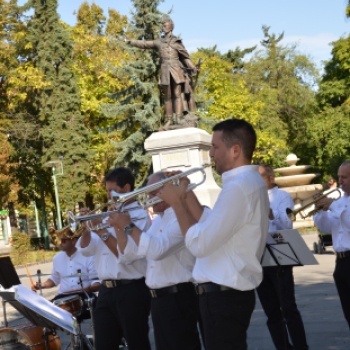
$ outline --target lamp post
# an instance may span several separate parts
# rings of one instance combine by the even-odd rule
[[[36,208],[35,194],[35,190],[33,191],[34,193],[34,199],[33,203],[35,211],[36,222],[37,230],[37,237],[41,237],[41,233],[39,221],[37,207]]]
[[[62,221],[60,211],[59,197],[57,183],[56,176],[63,175],[63,166],[62,159],[63,161],[63,156],[60,156],[58,161],[52,161],[45,163],[52,166],[53,176],[54,185],[55,191],[56,204],[57,212],[57,223],[58,229],[61,229],[62,227]],[[61,167],[61,171],[60,173],[56,173],[56,164],[59,163],[60,163]]]

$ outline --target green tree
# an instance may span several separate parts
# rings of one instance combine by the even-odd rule
[[[325,62],[324,74],[319,84],[319,89],[316,97],[319,107],[318,113],[309,121],[307,130],[308,138],[308,148],[313,157],[309,157],[309,162],[323,175],[322,179],[326,181],[329,176],[336,177],[338,168],[341,163],[350,158],[350,141],[349,137],[350,121],[350,36],[340,39],[332,43],[332,57],[329,61]]]
[[[161,105],[162,96],[158,85],[160,66],[159,56],[157,50],[140,50],[120,43],[121,47],[129,53],[131,60],[124,61],[122,67],[116,67],[115,71],[119,79],[129,78],[131,82],[127,89],[109,96],[116,100],[116,104],[106,104],[102,109],[102,113],[118,122],[103,130],[111,135],[117,133],[122,141],[115,144],[118,150],[115,166],[129,166],[136,175],[137,184],[143,183],[151,167],[151,156],[145,153],[144,146],[144,140],[160,127],[163,115]],[[160,38],[162,13],[158,9],[158,4],[164,0],[133,0],[134,11],[131,24],[128,30],[128,35],[140,40],[152,40]]]
[[[83,2],[77,13],[77,22],[74,27],[64,26],[74,42],[73,59],[73,70],[77,78],[81,96],[81,111],[84,123],[90,132],[90,148],[96,152],[90,167],[91,176],[88,184],[89,188],[85,202],[92,210],[93,206],[93,198],[104,203],[106,194],[103,177],[109,171],[115,160],[116,148],[110,141],[108,134],[98,132],[97,128],[104,128],[116,122],[100,113],[100,107],[104,104],[114,102],[106,93],[117,92],[127,88],[130,80],[117,78],[109,67],[120,67],[123,61],[128,61],[130,57],[117,43],[116,39],[122,35],[128,23],[126,16],[122,16],[116,11],[109,8],[108,19],[104,16],[103,11],[98,5]],[[111,141],[118,141],[118,135],[114,135]]]
[[[243,78],[249,91],[254,99],[263,103],[263,107],[260,112],[259,128],[271,136],[271,146],[277,146],[274,142],[279,141],[278,146],[279,150],[271,160],[272,166],[280,166],[288,151],[294,151],[301,157],[306,151],[306,138],[307,121],[312,119],[317,108],[314,89],[318,78],[318,72],[313,62],[306,56],[297,51],[296,45],[285,45],[281,43],[284,33],[277,36],[269,33],[269,27],[263,25],[264,38],[261,42],[263,48],[255,53],[251,59],[245,64],[241,75],[236,75],[236,79]]]
[[[89,174],[89,163],[94,155],[89,149],[89,132],[82,121],[82,116],[80,112],[80,94],[76,79],[72,71],[73,61],[72,63],[73,44],[67,33],[60,22],[57,12],[57,0],[48,0],[44,2],[37,0],[29,0],[21,9],[25,10],[34,9],[34,16],[28,24],[29,32],[28,41],[35,51],[35,66],[44,77],[47,86],[36,91],[34,116],[36,121],[40,123],[40,141],[42,141],[42,155],[41,162],[43,166],[47,161],[57,160],[58,156],[63,156],[64,162],[64,176],[58,177],[58,185],[60,193],[60,200],[72,208],[76,202],[84,202],[87,186],[87,181]]]

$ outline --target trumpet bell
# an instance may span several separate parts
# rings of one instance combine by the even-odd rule
[[[288,217],[291,221],[295,221],[296,220],[296,216],[293,210],[289,208],[287,208],[286,211]]]

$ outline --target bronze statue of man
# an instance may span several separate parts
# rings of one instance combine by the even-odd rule
[[[184,114],[184,112],[195,111],[196,107],[193,94],[192,75],[197,74],[197,69],[191,60],[190,57],[181,40],[172,34],[174,27],[173,21],[169,18],[162,19],[162,30],[163,34],[162,38],[151,41],[125,39],[125,41],[132,46],[142,49],[154,49],[159,52],[161,63],[161,73],[159,82],[163,89],[165,100],[165,109],[168,121],[165,126],[166,128],[173,124],[173,113],[176,113],[176,119],[178,124],[182,123],[181,118]]]

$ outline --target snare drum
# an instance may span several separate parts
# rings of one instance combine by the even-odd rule
[[[12,328],[8,328],[0,329],[0,349],[4,350],[17,349],[46,350],[45,341],[42,337],[44,335],[43,328],[29,323],[28,324],[20,325]],[[61,344],[58,336],[49,335],[49,350],[61,350]]]
[[[55,300],[52,302],[57,306],[71,313],[75,317],[80,315],[82,310],[83,302],[79,295],[71,295]]]

